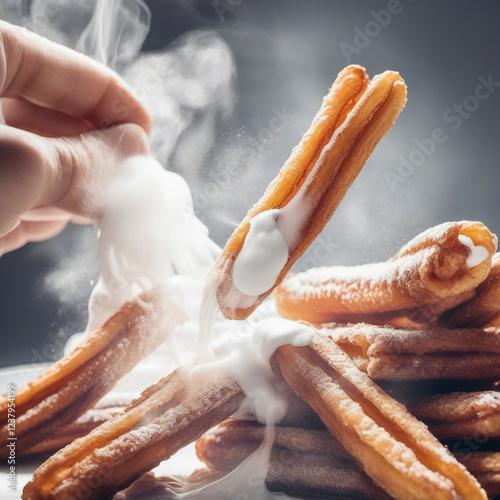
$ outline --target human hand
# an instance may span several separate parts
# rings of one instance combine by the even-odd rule
[[[0,95],[3,99],[3,109],[6,125],[0,125],[0,255],[19,247],[30,241],[37,241],[49,238],[59,233],[70,219],[76,222],[89,222],[100,215],[103,191],[109,181],[117,172],[122,159],[131,155],[148,153],[147,137],[151,124],[148,113],[114,72],[89,58],[19,27],[0,21]]]

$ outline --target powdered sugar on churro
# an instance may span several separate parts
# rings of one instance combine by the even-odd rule
[[[480,264],[489,257],[489,252],[485,247],[480,245],[476,246],[470,237],[466,235],[461,234],[457,237],[459,241],[470,249],[470,253],[466,260],[466,265],[470,268],[474,267]]]
[[[490,413],[498,411],[500,404],[500,393],[494,391],[490,391],[481,393],[479,397],[473,403],[473,405],[478,414],[479,417],[486,415]]]

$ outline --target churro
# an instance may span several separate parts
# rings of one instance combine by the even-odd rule
[[[479,437],[485,441],[500,438],[500,393],[496,391],[480,391],[476,392],[458,392],[428,396],[411,401],[405,405],[416,418],[425,422],[433,434],[440,440],[453,441]]]
[[[16,394],[16,449],[20,453],[53,436],[82,415],[115,386],[117,381],[142,359],[152,352],[182,320],[182,314],[170,297],[157,290],[143,294],[133,301],[127,303],[100,328],[88,335],[75,350],[58,361],[33,381],[18,390]],[[9,436],[8,417],[8,399],[4,396],[0,401],[0,442],[1,446],[0,457],[5,457],[7,452],[6,444]]]
[[[335,341],[353,360],[358,368],[362,370],[375,380],[428,380],[433,379],[464,380],[473,380],[494,379],[500,377],[500,337],[497,333],[480,329],[448,329],[437,327],[426,330],[400,329],[389,326],[379,326],[368,324],[356,324],[347,326],[323,325],[321,329],[322,333]]]
[[[500,327],[500,253],[496,253],[492,259],[492,265],[488,275],[484,281],[477,286],[474,297],[462,304],[442,314],[438,321],[444,326],[453,327],[475,327],[479,328],[492,327]]]
[[[62,448],[76,439],[84,436],[92,430],[122,412],[130,401],[126,401],[122,398],[110,397],[105,397],[71,424],[58,431],[57,433],[22,452],[21,456],[27,456],[41,453],[54,452]]]
[[[392,126],[406,103],[406,85],[397,73],[389,71],[375,77],[369,85],[365,70],[358,66],[349,66],[340,73],[308,130],[262,198],[256,203],[230,238],[211,272],[208,287],[215,289],[220,309],[228,319],[245,319],[258,305],[285,277],[292,265],[305,251],[325,226],[376,145]]]
[[[398,499],[419,498],[444,498],[485,499],[486,495],[478,483],[467,471],[429,431],[426,426],[409,414],[405,407],[391,398],[364,373],[357,369],[352,360],[327,336],[317,333],[308,347],[283,346],[277,350],[276,359],[285,378],[297,395],[306,400],[349,453],[355,457],[368,475],[388,493]]]
[[[471,453],[456,454],[457,459],[476,477],[490,498],[496,498],[500,493],[500,452],[475,452]]]
[[[375,484],[360,468],[339,442],[327,431],[320,431],[295,428],[275,427],[273,445],[266,480],[267,487],[272,491],[280,491],[298,498],[354,498],[379,500],[389,498],[387,494]],[[263,442],[265,434],[265,426],[250,421],[228,420],[209,431],[196,442],[197,455],[211,470],[229,472],[235,468]]]
[[[169,376],[147,389],[120,414],[92,431],[85,437],[78,439],[55,454],[41,465],[23,491],[23,500],[63,499],[84,496],[87,500],[112,498],[114,493],[128,486],[136,479],[189,443],[194,441],[209,429],[235,412],[244,397],[241,388],[231,377],[219,372],[193,376],[188,368],[178,369]]]
[[[386,262],[349,267],[341,266],[314,268],[299,274],[288,276],[273,294],[280,314],[288,319],[301,319],[314,323],[339,322],[365,322],[379,324],[387,324],[399,318],[408,318],[408,324],[429,322],[440,314],[474,296],[476,287],[486,278],[490,269],[492,257],[497,247],[497,239],[482,223],[462,221],[442,224],[426,231],[414,238],[392,258]]]

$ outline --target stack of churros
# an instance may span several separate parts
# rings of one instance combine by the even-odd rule
[[[364,266],[319,268],[286,277],[290,269],[327,223],[378,142],[392,126],[406,102],[406,86],[398,73],[387,71],[370,81],[363,68],[351,65],[339,74],[312,125],[261,199],[234,232],[212,270],[207,286],[217,298],[219,308],[228,319],[247,318],[271,294],[283,319],[299,321],[311,340],[306,346],[272,344],[275,351],[270,360],[276,383],[300,402],[270,434],[257,422],[236,420],[234,416],[244,399],[244,385],[220,368],[209,373],[180,368],[150,388],[116,415],[109,414],[105,421],[49,458],[37,471],[22,493],[25,500],[76,498],[96,499],[109,498],[190,442],[195,442],[198,455],[217,479],[240,465],[265,439],[273,439],[265,481],[268,488],[301,498],[420,499],[486,499],[500,493],[500,458],[492,443],[500,439],[500,395],[494,382],[500,378],[500,335],[494,328],[500,316],[500,259],[496,253],[497,239],[481,222],[446,222],[417,236],[386,262]],[[101,381],[99,350],[113,355],[112,337],[100,346],[97,336],[71,357],[71,364],[64,360],[24,392],[29,403],[25,411],[27,451],[54,447],[54,431],[61,430],[62,443],[71,432],[81,434],[94,389]],[[145,313],[129,304],[102,332],[133,330]],[[73,398],[68,399],[63,386],[88,374],[93,384],[72,384]],[[146,350],[130,353],[129,364],[146,354]],[[70,411],[72,401],[83,400],[77,411]],[[174,314],[167,323],[174,327],[180,319]],[[110,382],[99,391],[99,397],[110,388]],[[57,417],[53,424],[44,423],[53,415]],[[52,411],[52,400],[62,403]],[[255,253],[256,243],[265,250]],[[40,440],[32,437],[41,429]]]

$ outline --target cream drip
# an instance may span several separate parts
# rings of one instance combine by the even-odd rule
[[[269,210],[260,213],[250,221],[250,227],[243,246],[234,263],[233,270],[233,283],[240,292],[252,296],[258,296],[270,289],[274,284],[288,259],[289,251],[287,244],[277,225],[277,218],[280,214],[280,210]]]
[[[166,287],[186,315],[186,322],[174,330],[167,342],[137,366],[119,382],[113,393],[137,393],[156,381],[177,366],[190,363],[197,354],[204,363],[194,370],[223,369],[238,381],[247,396],[238,415],[246,418],[253,417],[268,425],[265,442],[228,476],[196,491],[178,492],[178,498],[228,498],[245,491],[255,500],[291,498],[281,494],[271,494],[264,485],[272,442],[273,424],[281,420],[287,409],[287,398],[275,383],[269,361],[275,350],[285,344],[304,346],[309,344],[314,333],[304,325],[277,317],[275,307],[269,307],[270,302],[263,303],[250,318],[242,322],[233,322],[220,317],[213,287],[207,286],[202,299],[206,276],[220,250],[208,237],[208,231],[194,215],[189,188],[182,178],[164,170],[154,158],[139,156],[127,159],[123,165],[123,174],[110,189],[103,215],[99,223],[99,260],[101,276],[89,303],[90,317],[88,330],[99,326],[128,300],[157,284]],[[264,280],[267,273],[275,275],[266,282],[266,289],[271,287],[286,262],[291,239],[290,222],[294,211],[285,209],[267,212],[253,222],[254,248],[247,246],[250,257],[243,260],[243,271],[237,280],[243,282],[253,280],[252,271]],[[275,251],[279,255],[269,264],[265,259]],[[205,333],[206,344],[200,343],[200,331]],[[254,283],[241,285],[246,289],[260,285]],[[259,257],[259,243],[266,247]]]
[[[260,423],[273,424],[279,422],[285,415],[287,408],[287,399],[282,391],[276,386],[269,362],[271,357],[278,347],[288,344],[295,346],[308,346],[314,333],[310,328],[297,322],[275,317],[266,319],[258,323],[251,335],[240,337],[230,334],[216,340],[212,347],[218,359],[193,370],[197,374],[212,370],[223,370],[235,379],[241,387],[246,396],[245,400],[238,414],[245,418],[255,416]]]
[[[250,227],[241,250],[237,256],[233,265],[233,284],[237,293],[228,292],[228,300],[230,307],[251,307],[256,301],[258,297],[272,288],[275,284],[288,259],[291,250],[296,246],[299,230],[304,227],[311,208],[306,192],[307,188],[315,170],[316,165],[296,194],[283,208],[264,211],[256,215],[250,222]]]
[[[468,268],[472,268],[480,264],[488,258],[489,254],[488,250],[484,246],[478,245],[476,246],[473,241],[470,237],[466,235],[460,234],[457,239],[464,245],[470,249],[470,252],[466,260],[466,264]]]

